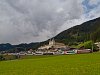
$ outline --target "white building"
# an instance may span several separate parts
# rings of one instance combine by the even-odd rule
[[[54,39],[53,39],[49,41],[49,44],[39,47],[38,50],[50,50],[50,49],[54,51],[55,50],[61,49],[62,48],[66,48],[65,44],[56,42],[55,41]]]
[[[96,42],[98,43],[95,43],[99,48],[100,51],[100,42]]]

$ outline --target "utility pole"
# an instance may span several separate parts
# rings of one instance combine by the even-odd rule
[[[93,51],[94,47],[93,44],[93,40],[92,42],[92,53]]]
[[[94,42],[93,42],[91,34],[90,33],[90,38],[92,42],[91,44],[92,48],[92,52],[93,52],[94,46]]]

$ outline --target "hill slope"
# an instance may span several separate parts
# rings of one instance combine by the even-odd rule
[[[95,41],[100,41],[100,36],[98,35],[100,32],[100,18],[96,18],[98,19],[91,20],[80,25],[75,26],[69,29],[62,32],[55,37],[56,41],[59,41],[65,43],[66,44],[70,44],[68,43],[72,44],[70,43],[82,42],[92,39]]]

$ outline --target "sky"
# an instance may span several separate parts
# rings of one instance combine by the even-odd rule
[[[17,44],[24,43],[39,42],[44,41],[50,38],[55,36],[59,33],[73,26],[78,25],[82,23],[95,18],[100,17],[100,0],[0,0],[0,43],[6,43]]]

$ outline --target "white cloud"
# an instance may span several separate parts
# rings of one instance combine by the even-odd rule
[[[98,5],[96,4],[100,3],[100,0],[89,0],[89,4],[92,5]]]
[[[94,19],[95,18],[100,17],[100,0],[89,0],[89,2],[88,2],[86,7],[85,5],[85,10],[89,12],[87,13],[86,14],[86,18],[90,19]],[[85,0],[85,1],[86,1],[87,0]]]

